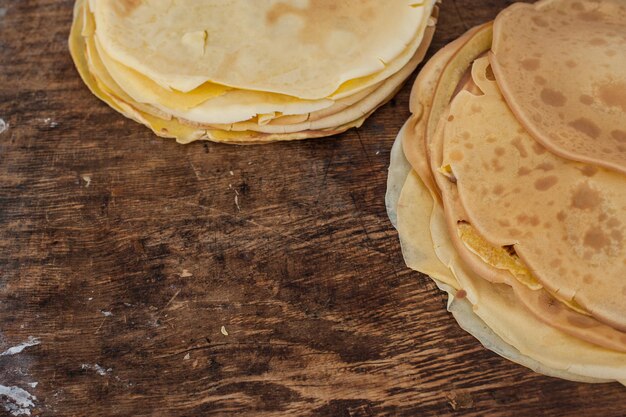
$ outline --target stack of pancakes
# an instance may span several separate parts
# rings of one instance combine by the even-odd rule
[[[392,153],[387,201],[390,218],[398,230],[407,266],[431,276],[449,295],[449,309],[462,326],[489,348],[508,358],[544,374],[588,382],[626,381],[626,155],[626,3],[619,0],[544,0],[534,4],[515,4],[503,11],[494,22],[473,29],[440,51],[424,68],[415,83],[411,101],[412,116],[400,133]]]
[[[71,53],[82,77],[93,93],[122,114],[147,126],[160,136],[176,138],[181,144],[200,139],[232,143],[258,143],[329,136],[361,125],[367,117],[393,96],[423,58],[433,36],[437,13],[434,0],[417,3],[405,0],[380,1],[376,0],[353,1],[279,0],[258,1],[240,0],[185,0],[176,2],[159,0],[77,0],[70,40]]]

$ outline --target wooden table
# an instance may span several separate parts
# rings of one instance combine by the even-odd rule
[[[17,408],[44,416],[405,416],[625,416],[626,391],[618,384],[586,385],[544,377],[499,358],[459,328],[445,309],[445,298],[428,279],[405,268],[396,235],[387,218],[384,204],[389,148],[408,113],[409,84],[361,128],[334,138],[251,147],[196,143],[186,146],[154,137],[146,128],[125,119],[92,96],[78,77],[66,49],[73,2],[69,0],[0,0],[0,117],[10,125],[0,136],[0,351],[22,345],[23,352],[0,356],[0,386],[18,387],[35,396]],[[430,54],[468,29],[495,16],[510,1],[446,0]],[[0,396],[0,413],[18,412],[7,396]]]

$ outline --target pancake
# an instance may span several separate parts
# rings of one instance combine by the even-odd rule
[[[404,0],[395,0],[382,3],[376,0],[320,1],[272,1],[217,0],[166,2],[155,0],[136,1],[100,0],[89,3],[96,17],[97,36],[106,52],[114,59],[143,74],[165,88],[188,92],[208,82],[241,89],[279,93],[305,99],[318,99],[330,96],[345,82],[384,71],[389,64],[402,54],[405,65],[420,44],[421,30],[430,13],[432,2],[423,5]],[[413,51],[403,55],[407,45],[412,45]]]
[[[397,227],[404,232],[403,253],[420,253],[419,261],[412,265],[421,270],[435,267],[450,285],[436,279],[436,283],[449,294],[448,308],[464,329],[480,340],[485,347],[510,360],[546,375],[582,382],[608,382],[614,378],[624,379],[624,357],[607,350],[608,356],[596,355],[597,347],[585,343],[582,348],[577,340],[546,326],[525,312],[518,318],[509,312],[524,312],[504,285],[490,288],[489,283],[478,278],[465,282],[463,288],[469,287],[474,291],[460,290],[461,286],[449,266],[459,273],[460,263],[456,260],[447,267],[439,257],[446,258],[446,252],[454,258],[454,250],[450,241],[439,241],[435,244],[424,236],[435,236],[445,239],[446,234],[436,230],[446,228],[441,209],[431,210],[437,206],[428,190],[401,154],[400,142],[404,135],[400,133],[391,154],[392,160],[387,198],[387,206],[391,218],[410,218],[412,227]],[[583,369],[579,374],[568,370],[569,364],[564,362],[559,350],[570,343],[575,346],[571,357],[578,358],[581,353],[591,362],[573,367]],[[518,330],[520,326],[507,326],[506,320],[518,321],[524,319],[528,327]],[[502,312],[505,317],[504,323],[496,326],[493,321],[500,321]],[[616,372],[613,368],[614,363],[622,370]],[[431,212],[432,216],[417,216],[414,214],[427,214]],[[394,191],[400,188],[403,192],[400,196]],[[488,313],[495,308],[499,314]],[[423,235],[424,229],[434,230]],[[472,305],[470,298],[476,303]]]
[[[493,69],[495,42],[492,38],[491,25],[487,24],[471,31],[436,54],[417,77],[410,103],[412,115],[405,125],[394,146],[388,183],[387,205],[390,218],[398,230],[406,263],[410,268],[429,274],[439,286],[450,294],[449,309],[458,305],[457,320],[478,338],[491,335],[485,346],[539,372],[586,382],[626,381],[626,333],[624,329],[626,288],[624,281],[626,261],[623,239],[626,216],[626,177],[618,170],[555,152],[538,140],[510,103],[519,98],[503,95],[498,71]],[[532,6],[514,6],[509,9],[555,7],[554,16],[567,13],[558,11],[559,7],[570,7],[571,3],[547,0]],[[505,36],[500,39],[506,50],[510,44],[525,52],[523,41]],[[612,122],[605,119],[603,126],[610,127]]]
[[[621,0],[549,0],[533,4],[517,4],[500,13],[494,23],[494,38],[491,60],[497,81],[509,106],[526,129],[535,139],[552,152],[566,158],[589,163],[626,174],[626,47],[626,3]]]
[[[598,319],[622,330],[626,329],[626,302],[624,304],[626,265],[626,245],[624,241],[626,212],[626,177],[620,174],[562,158],[547,151],[526,132],[500,96],[494,92],[478,96],[463,91],[455,99],[451,120],[447,121],[445,129],[444,156],[441,167],[450,167],[460,198],[471,223],[486,240],[497,247],[513,247],[516,253],[537,279],[548,289],[568,301],[576,302]]]
[[[131,2],[77,0],[70,40],[71,52],[81,76],[97,96],[128,117],[149,127],[160,137],[175,137],[181,143],[203,140],[240,144],[302,139],[335,135],[362,124],[366,118],[395,95],[403,82],[422,60],[433,36],[438,11],[433,2],[418,4],[396,1],[385,8],[370,0],[331,4],[295,0],[290,2],[273,1],[250,3],[238,1],[205,0],[201,3],[184,1],[168,7],[158,0]],[[228,72],[216,67],[213,58],[224,59],[225,46],[239,45],[238,54],[258,41],[253,55],[262,53],[268,58],[282,45],[280,38],[272,38],[272,52],[263,52],[270,38],[245,37],[256,33],[293,34],[298,25],[319,22],[317,14],[330,15],[331,19],[321,25],[331,24],[331,37],[337,35],[337,22],[350,23],[350,31],[361,32],[365,30],[363,24],[375,22],[374,29],[391,27],[379,15],[391,16],[407,9],[400,21],[418,23],[411,27],[396,27],[378,36],[387,40],[384,44],[351,44],[346,55],[371,61],[371,53],[380,52],[377,67],[345,79],[327,70],[326,75],[344,80],[326,96],[317,98],[300,97],[290,89],[289,94],[271,88],[249,87],[216,82],[209,76],[205,81],[190,89],[159,83],[150,72],[146,73],[123,57],[113,45],[125,51],[147,33],[152,33],[138,53],[141,61],[154,56],[151,42],[160,39],[157,55],[177,44],[194,62],[184,66],[177,62],[180,77],[189,81],[188,72],[200,68],[208,69],[205,75],[217,73],[253,83],[265,74],[262,83],[283,83],[282,88],[300,88],[291,84],[294,72],[286,69],[286,59],[276,60],[273,67],[258,66],[258,71],[245,75],[239,71],[246,60],[229,62]],[[279,22],[265,22],[257,18],[251,28],[245,27],[238,33],[229,28],[228,33],[220,33],[226,23],[253,11],[270,15],[281,9]],[[324,39],[309,39],[311,43],[291,50],[290,61],[308,47],[337,58],[341,44],[328,45]],[[303,74],[314,74],[322,67],[309,68],[310,60],[298,58],[298,70]],[[388,35],[411,32],[412,36],[389,41]],[[160,70],[168,68],[163,62],[145,63]],[[346,73],[346,60],[337,59],[337,68]],[[356,14],[363,18],[364,14],[370,19],[353,25]],[[205,31],[188,31],[194,25],[205,25]],[[394,47],[397,51],[389,59],[383,58]],[[223,44],[212,44],[221,37],[229,41]],[[310,88],[313,84],[304,79],[302,88]],[[122,33],[138,35],[132,39],[123,37]],[[122,32],[112,33],[110,25],[117,27]],[[367,36],[371,38],[373,30],[370,26]],[[292,38],[283,41],[287,44],[294,42]],[[357,60],[352,63],[356,66],[363,62]],[[311,12],[303,15],[300,9]],[[182,22],[192,26],[183,28]],[[137,34],[138,26],[144,32]]]

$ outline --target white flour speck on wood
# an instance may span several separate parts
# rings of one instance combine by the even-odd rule
[[[101,310],[101,312],[105,317],[109,317],[113,316],[113,313],[110,311]]]
[[[10,348],[1,353],[0,352],[0,356],[10,356],[15,355],[20,353],[27,348],[38,345],[41,343],[40,339],[36,338],[30,335],[26,341],[16,346]]]
[[[31,415],[31,410],[35,405],[36,397],[20,387],[14,386],[8,386],[0,385],[0,396],[6,397],[6,399],[2,401],[2,405],[6,411],[15,416],[26,415]]]
[[[111,368],[106,369],[98,364],[92,364],[94,365],[88,364],[81,364],[81,369],[86,370],[91,370],[95,371],[98,375],[103,376],[108,375],[106,374],[112,372]]]
[[[58,126],[58,122],[54,121],[52,118],[48,117],[40,119],[38,119],[40,122],[50,128],[54,128]]]
[[[9,124],[2,119],[0,117],[0,134],[1,134],[8,130],[9,126]]]
[[[233,190],[235,193],[234,199],[236,207],[238,211],[241,211],[241,208],[239,202],[239,192],[231,185],[233,184],[229,184],[229,189]]]

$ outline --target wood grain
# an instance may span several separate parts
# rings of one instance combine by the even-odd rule
[[[618,384],[584,385],[540,376],[492,354],[459,327],[445,310],[445,298],[428,279],[404,267],[396,234],[385,215],[384,198],[389,151],[397,131],[408,116],[409,84],[361,128],[334,138],[247,148],[198,142],[185,147],[153,136],[148,130],[120,116],[91,95],[78,77],[66,49],[73,2],[69,0],[0,0],[0,115],[10,126],[0,137],[0,352],[35,336],[41,343],[15,355],[0,356],[0,385],[21,387],[37,397],[30,412],[43,416],[364,416],[624,416],[626,397]],[[472,26],[494,17],[510,1],[448,0],[443,3],[440,24],[430,54]],[[0,413],[8,413],[9,398],[0,396]]]

